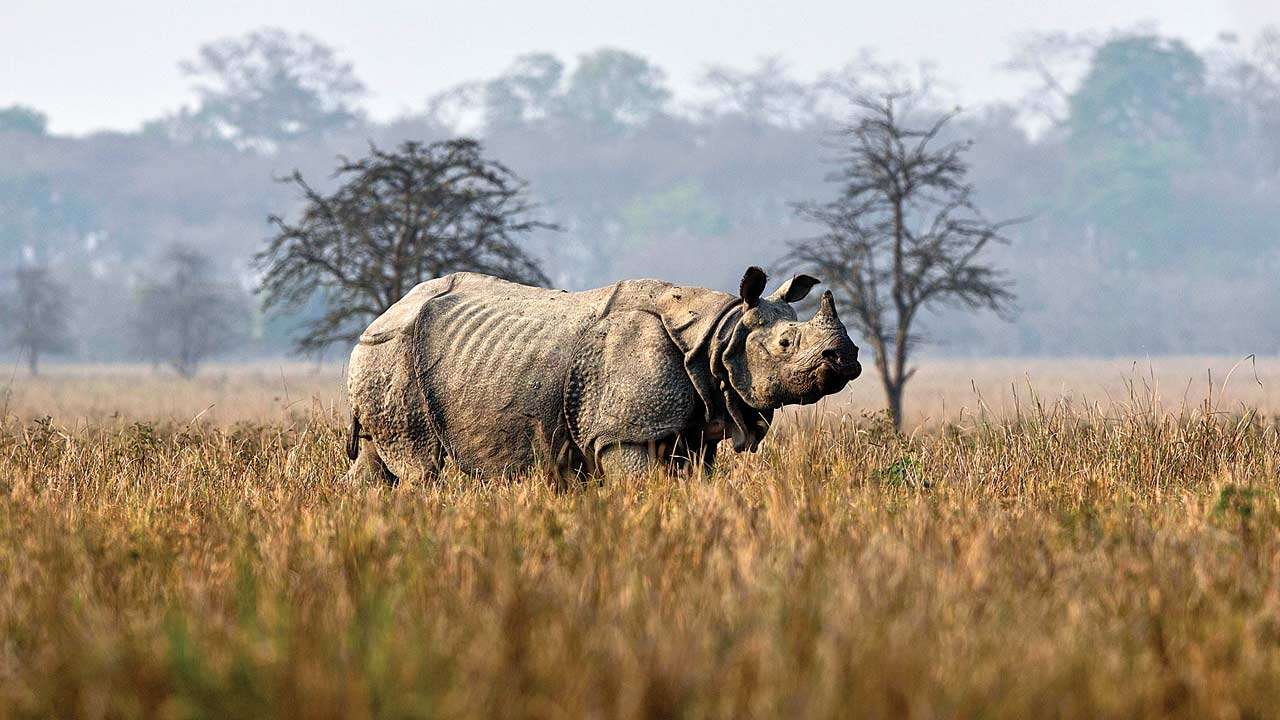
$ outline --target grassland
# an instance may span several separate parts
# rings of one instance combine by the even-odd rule
[[[934,428],[983,416],[995,418],[1015,416],[1034,394],[1046,402],[1069,401],[1077,408],[1109,409],[1155,398],[1169,411],[1197,410],[1208,400],[1216,411],[1242,412],[1247,407],[1268,415],[1280,415],[1280,357],[1257,358],[1191,356],[1148,359],[1075,359],[1041,360],[1021,358],[925,360],[908,388],[906,411],[910,428]],[[294,362],[265,362],[243,365],[210,365],[190,382],[142,365],[55,365],[35,379],[13,365],[0,364],[0,414],[28,420],[50,416],[64,425],[108,423],[118,419],[227,425],[239,422],[288,424],[316,413],[345,413],[344,368],[338,364],[319,365]],[[806,417],[855,418],[884,405],[877,379],[869,372],[846,391],[800,413]]]
[[[917,429],[901,437],[859,410],[858,394],[787,418],[760,454],[731,457],[708,482],[643,476],[559,493],[540,478],[484,483],[450,474],[431,486],[352,486],[341,483],[343,412],[328,369],[305,381],[306,370],[219,370],[194,383],[81,368],[32,383],[17,375],[0,435],[0,717],[1222,717],[1270,717],[1280,702],[1280,429],[1270,417],[1268,361],[1224,377],[1232,363],[1220,361],[1211,403],[1199,395],[1205,367],[1187,373],[1193,388],[1159,370],[1120,376],[1116,389],[1078,388],[1038,366],[1021,378],[972,377],[982,402],[915,407]],[[966,373],[935,364],[921,378]],[[1177,388],[1164,406],[1147,388]]]

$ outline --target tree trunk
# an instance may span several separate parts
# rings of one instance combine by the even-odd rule
[[[185,380],[189,380],[193,378],[196,372],[197,364],[193,361],[189,361],[185,358],[181,358],[172,363],[173,368],[177,372],[179,376]]]
[[[902,421],[902,397],[905,380],[901,370],[894,370],[902,365],[895,351],[895,357],[891,359],[888,354],[889,350],[884,342],[877,339],[873,336],[871,342],[875,357],[875,364],[881,380],[891,418],[895,430],[900,430]]]
[[[893,382],[885,381],[885,391],[888,408],[893,426],[895,430],[900,431],[902,426],[902,416],[903,388],[904,383],[900,382]]]

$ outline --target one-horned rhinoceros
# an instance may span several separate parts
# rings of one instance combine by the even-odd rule
[[[543,463],[563,476],[642,472],[654,464],[710,467],[719,441],[730,438],[736,451],[755,450],[767,431],[776,407],[809,403],[841,389],[861,372],[857,349],[837,315],[830,291],[824,293],[814,318],[800,323],[791,304],[803,299],[819,280],[798,274],[764,298],[766,274],[754,266],[745,272],[738,295],[650,280],[628,280],[595,290],[571,292],[530,287],[479,274],[458,273],[421,283],[367,327],[351,355],[347,385],[354,418],[349,446],[353,477],[369,472],[386,481],[434,476],[448,457],[463,471],[487,475],[518,473]]]

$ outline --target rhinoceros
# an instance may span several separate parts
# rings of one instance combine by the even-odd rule
[[[464,472],[483,475],[519,474],[537,466],[552,468],[558,477],[640,473],[654,466],[710,469],[719,443],[728,438],[736,451],[755,450],[767,432],[775,409],[787,404],[808,404],[839,390],[861,373],[857,349],[838,317],[831,292],[825,292],[812,319],[800,323],[792,305],[807,296],[818,279],[796,274],[765,298],[766,273],[753,266],[745,272],[738,295],[648,279],[627,280],[582,293],[531,287],[480,274],[461,272],[423,282],[378,317],[361,336],[350,357],[347,385],[353,417],[347,453],[353,461],[349,478],[369,473],[387,482],[431,479],[449,458]]]

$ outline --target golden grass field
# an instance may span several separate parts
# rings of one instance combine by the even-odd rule
[[[990,417],[1014,416],[1036,393],[1043,401],[1069,400],[1077,410],[1089,406],[1105,409],[1129,403],[1135,396],[1146,401],[1155,396],[1167,411],[1197,408],[1209,398],[1217,411],[1237,412],[1246,407],[1270,415],[1280,414],[1280,358],[1198,357],[1044,360],[1020,358],[924,361],[916,378],[908,385],[906,407],[909,427],[930,427],[962,421],[984,413]],[[49,416],[66,425],[119,419],[226,425],[238,422],[286,423],[318,412],[346,412],[344,366],[285,362],[261,362],[243,365],[209,365],[191,382],[143,365],[54,366],[35,379],[13,365],[0,364],[0,413],[29,420]],[[883,407],[883,395],[871,368],[846,391],[800,413],[855,418]]]
[[[784,419],[758,455],[729,456],[710,480],[638,477],[556,492],[543,478],[482,482],[450,474],[430,486],[345,485],[340,369],[299,366],[212,367],[191,383],[132,368],[51,368],[46,378],[6,373],[0,445],[0,717],[698,717],[1160,717],[1263,718],[1280,708],[1280,432],[1272,390],[1280,362],[1236,360],[1180,357],[1152,361],[926,361],[909,393],[909,432],[895,436],[872,411],[879,403],[870,375],[848,394]]]

